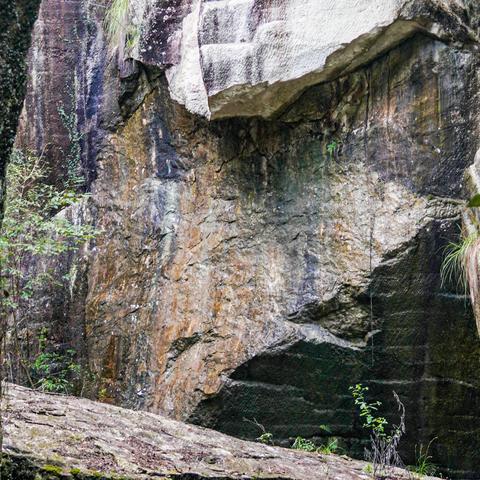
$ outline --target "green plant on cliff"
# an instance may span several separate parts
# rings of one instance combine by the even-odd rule
[[[378,401],[372,402],[367,401],[366,395],[369,389],[361,384],[350,387],[356,408],[357,407],[365,429],[369,431],[370,435],[370,448],[365,451],[366,460],[372,463],[374,479],[381,478],[389,478],[395,467],[403,467],[404,465],[398,452],[399,443],[405,431],[405,409],[397,394],[393,392],[394,397],[397,403],[400,416],[400,421],[398,425],[391,428],[390,433],[385,432],[389,422],[383,416],[377,416],[377,411],[382,404]]]
[[[415,449],[416,462],[415,465],[409,467],[409,470],[421,476],[434,476],[437,472],[437,466],[433,463],[431,455],[429,453],[431,445],[437,438],[433,438],[426,447],[422,443],[417,451],[417,446]]]
[[[78,130],[78,120],[76,112],[76,96],[74,92],[71,92],[70,95],[72,106],[70,110],[66,109],[63,103],[60,103],[57,108],[61,121],[68,134],[69,142],[68,152],[64,152],[66,165],[67,169],[68,181],[71,187],[75,189],[84,184],[84,178],[79,173],[81,161],[81,143],[82,135]]]
[[[257,441],[264,444],[274,445],[273,438],[273,434],[269,432],[267,432],[266,428],[255,419],[251,420],[244,418],[243,420],[253,425],[260,430],[261,434],[256,438]]]
[[[466,233],[467,229],[465,225],[460,232],[459,239],[455,242],[449,242],[444,250],[444,258],[441,267],[441,274],[442,286],[455,283],[466,293],[468,289],[473,303],[475,303],[479,294],[479,281],[478,276],[480,245],[480,225],[475,214],[473,212],[472,215],[468,215],[470,226],[469,233]],[[468,201],[465,206],[465,211],[472,210],[480,207],[480,194],[477,194]]]
[[[445,254],[441,269],[441,277],[443,285],[454,283],[456,281],[459,287],[466,291],[469,285],[473,283],[476,276],[476,266],[470,261],[474,254],[475,248],[479,242],[479,236],[477,232],[464,236],[461,234],[458,242],[449,242],[445,248]]]
[[[94,227],[70,220],[63,210],[85,199],[87,195],[78,195],[72,187],[59,188],[46,183],[49,170],[43,158],[32,154],[14,150],[7,171],[7,190],[4,219],[0,234],[0,313],[7,320],[7,333],[8,341],[15,350],[17,360],[31,386],[34,386],[28,362],[24,357],[25,343],[20,341],[21,332],[29,333],[23,313],[28,313],[31,306],[30,301],[35,292],[58,284],[53,269],[48,266],[54,258],[75,250],[84,242],[95,237]]]
[[[326,149],[328,154],[331,159],[333,159],[338,152],[341,144],[340,141],[334,138],[327,144]]]
[[[36,387],[43,391],[59,393],[74,393],[76,384],[81,380],[82,367],[75,360],[77,354],[75,350],[70,348],[63,351],[56,351],[48,340],[48,330],[44,328],[41,332],[38,339],[39,347],[39,353],[31,364],[32,378]]]
[[[327,442],[318,447],[312,440],[306,439],[298,435],[292,445],[292,449],[304,451],[314,453],[319,453],[327,455],[338,453],[340,449],[338,439],[333,437],[327,439]]]
[[[382,403],[378,401],[372,402],[368,402],[366,398],[366,394],[370,388],[365,387],[361,384],[358,384],[350,387],[355,404],[359,411],[360,416],[363,421],[363,427],[380,436],[385,436],[385,428],[388,424],[387,420],[383,417],[375,415]]]
[[[140,39],[140,31],[138,27],[132,24],[131,19],[131,13],[130,0],[112,0],[106,12],[104,20],[104,26],[110,47],[113,49],[117,47],[120,49],[122,54],[123,54],[124,49],[130,50],[134,48]]]
[[[317,451],[317,447],[313,441],[306,439],[302,437],[298,436],[295,440],[291,448],[297,450],[299,450],[309,452],[315,452]]]

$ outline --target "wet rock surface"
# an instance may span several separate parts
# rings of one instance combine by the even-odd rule
[[[443,29],[440,35],[417,33],[385,52],[378,50],[368,62],[347,74],[296,93],[272,119],[233,118],[209,122],[172,99],[172,69],[181,56],[179,44],[169,43],[169,60],[161,60],[155,48],[143,62],[119,62],[106,48],[101,26],[102,10],[80,0],[69,5],[81,14],[60,16],[54,8],[43,8],[41,22],[60,24],[36,35],[40,50],[31,52],[31,69],[51,53],[59,29],[67,33],[71,20],[84,22],[69,47],[75,60],[75,113],[81,137],[81,164],[91,191],[88,216],[102,233],[78,255],[55,266],[60,274],[77,271],[74,284],[35,298],[27,315],[32,333],[46,324],[57,342],[73,342],[95,378],[91,395],[119,405],[151,411],[213,427],[233,435],[254,439],[259,434],[244,418],[259,420],[285,446],[293,436],[322,437],[320,425],[327,424],[348,450],[361,456],[365,438],[354,412],[348,386],[361,381],[370,384],[373,397],[385,401],[387,411],[394,411],[391,392],[395,389],[407,407],[407,441],[403,444],[405,460],[412,463],[415,445],[439,437],[432,447],[434,459],[451,477],[476,479],[480,464],[474,448],[479,443],[480,351],[473,315],[464,295],[452,286],[441,286],[439,273],[443,246],[455,237],[460,219],[459,202],[463,197],[463,175],[478,150],[478,58],[474,46],[476,5],[435,1],[439,17],[427,8],[430,2],[413,2],[409,8]],[[46,106],[65,101],[57,85],[72,80],[72,70],[49,67],[32,83],[24,114],[33,121],[23,123],[19,142],[29,145],[48,127],[68,147],[67,132],[52,121]],[[168,32],[174,35],[191,12],[189,2],[171,2],[173,15]],[[204,2],[210,9],[226,7],[229,2]],[[301,44],[292,45],[294,55],[305,53]],[[237,16],[237,7],[251,2],[230,2]],[[270,12],[271,2],[256,2]]]

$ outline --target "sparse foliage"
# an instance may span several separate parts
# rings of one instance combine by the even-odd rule
[[[383,417],[378,417],[374,414],[382,404],[378,401],[369,403],[365,396],[368,388],[360,384],[350,387],[355,405],[359,408],[360,415],[364,422],[363,427],[370,431],[370,448],[365,450],[365,459],[372,463],[373,479],[388,478],[395,467],[403,468],[404,466],[399,454],[398,449],[400,441],[405,431],[405,409],[397,394],[393,392],[394,397],[397,403],[400,419],[398,426],[393,426],[389,435],[386,431],[388,424],[387,420]]]
[[[317,447],[314,442],[311,441],[300,436],[297,436],[291,448],[296,450],[300,450],[308,452],[315,452],[317,451]]]
[[[327,144],[326,148],[328,155],[333,159],[338,152],[341,144],[339,140],[335,139],[333,139]]]
[[[0,290],[2,294],[0,301],[0,312],[3,319],[8,322],[8,332],[15,346],[17,356],[30,384],[34,386],[29,367],[21,352],[19,337],[19,331],[23,326],[18,314],[20,310],[28,311],[28,303],[36,290],[57,283],[53,272],[45,268],[29,268],[40,259],[47,260],[78,248],[80,244],[94,237],[95,231],[92,226],[73,223],[67,216],[57,213],[65,208],[85,199],[87,195],[79,195],[70,187],[60,189],[45,182],[48,175],[48,169],[43,158],[16,150],[12,155],[7,172],[7,191],[4,220],[0,234]]]
[[[327,438],[327,442],[318,447],[312,440],[309,440],[299,436],[297,436],[292,446],[293,449],[300,450],[308,452],[313,452],[320,453],[326,455],[337,453],[340,449],[338,439],[334,437]],[[331,433],[330,428],[324,425],[320,425],[320,429],[325,431]]]
[[[243,420],[254,425],[256,427],[261,431],[261,434],[256,439],[257,441],[261,443],[270,445],[274,445],[273,440],[273,434],[267,431],[263,425],[259,423],[256,419],[250,420],[246,418],[243,419]]]
[[[77,355],[75,349],[68,349],[61,353],[53,350],[48,341],[48,333],[47,329],[42,329],[39,338],[39,353],[31,365],[32,373],[32,378],[36,387],[46,392],[65,393],[74,393],[75,383],[80,380],[82,370],[80,364],[76,363],[75,359]]]
[[[140,38],[140,29],[131,23],[131,9],[130,0],[112,0],[107,10],[104,21],[105,29],[110,46],[112,49],[119,48],[122,57],[125,50],[132,50],[137,44]]]
[[[358,408],[363,422],[363,427],[371,431],[379,436],[385,436],[385,427],[388,423],[384,417],[375,416],[375,413],[381,405],[381,402],[377,401],[370,403],[368,403],[365,396],[369,389],[358,383],[357,385],[350,387],[355,404]]]
[[[339,445],[338,440],[337,438],[330,438],[326,443],[320,446],[317,450],[320,453],[327,455],[338,453],[339,449]]]

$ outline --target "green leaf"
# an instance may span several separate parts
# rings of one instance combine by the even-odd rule
[[[467,207],[470,208],[475,208],[480,207],[480,194],[475,194],[477,195],[473,196],[467,204]]]

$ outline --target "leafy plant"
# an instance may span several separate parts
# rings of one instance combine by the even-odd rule
[[[368,403],[365,397],[366,392],[370,389],[360,384],[358,384],[350,387],[355,405],[359,408],[360,416],[364,420],[363,427],[370,430],[379,436],[385,436],[385,428],[388,423],[384,417],[378,417],[374,414],[382,404],[379,401]]]
[[[297,436],[291,448],[296,450],[300,450],[308,452],[315,452],[317,451],[317,447],[313,441],[312,443],[312,441],[299,436]]]
[[[468,201],[467,206],[469,208],[473,208],[480,207],[480,194],[476,194]]]
[[[256,439],[257,441],[261,443],[270,445],[274,445],[273,440],[273,434],[269,432],[267,432],[266,428],[255,419],[251,420],[244,418],[244,421],[252,424],[259,429],[262,433]]]
[[[368,474],[373,474],[373,467],[371,463],[369,463],[364,467],[363,471]]]
[[[79,380],[81,376],[81,365],[75,362],[76,352],[74,349],[67,349],[65,353],[51,351],[51,347],[48,345],[46,329],[42,329],[39,338],[39,353],[31,365],[32,369],[32,378],[35,382],[35,386],[46,392],[65,393],[73,393],[75,386],[75,382]]]
[[[328,439],[327,443],[323,444],[319,447],[312,441],[304,438],[300,436],[297,436],[291,448],[297,450],[302,450],[302,451],[319,453],[327,455],[333,454],[338,452],[339,448],[338,439],[334,438]]]
[[[23,357],[19,339],[19,331],[23,326],[19,316],[19,310],[27,311],[29,301],[36,290],[58,283],[51,270],[44,268],[30,268],[41,259],[47,260],[77,249],[79,245],[95,236],[95,231],[92,226],[75,224],[65,215],[58,214],[61,210],[85,199],[87,195],[79,195],[69,186],[62,189],[45,183],[49,172],[43,158],[16,150],[12,154],[7,171],[7,190],[4,219],[0,233],[0,290],[3,294],[0,299],[0,317],[5,321],[1,331],[6,332],[6,322],[8,321],[9,333],[16,350],[17,357],[31,386],[34,386],[27,363]]]
[[[398,426],[393,426],[389,434],[386,433],[387,421],[384,417],[379,417],[374,414],[381,405],[381,402],[368,402],[365,395],[369,388],[359,384],[350,387],[355,405],[359,408],[360,415],[364,422],[363,427],[370,431],[370,448],[365,450],[365,456],[366,460],[372,463],[373,473],[373,478],[388,478],[394,468],[404,466],[399,454],[398,449],[401,438],[405,432],[405,409],[397,394],[393,392],[400,414],[400,421]]]
[[[421,443],[417,453],[417,447],[415,448],[416,460],[416,464],[409,467],[409,470],[419,475],[424,476],[434,476],[437,472],[437,466],[432,462],[432,458],[429,452],[431,445],[437,438],[433,438],[425,448]]]
[[[340,142],[336,139],[333,139],[327,144],[326,149],[331,159],[332,158],[338,153],[338,151],[340,146]]]
[[[262,433],[258,438],[257,436],[257,441],[264,444],[273,444],[273,434],[269,432],[264,432],[266,433]]]
[[[320,453],[327,455],[334,454],[338,452],[339,448],[338,439],[336,438],[330,438],[327,443],[320,446],[317,450]]]

